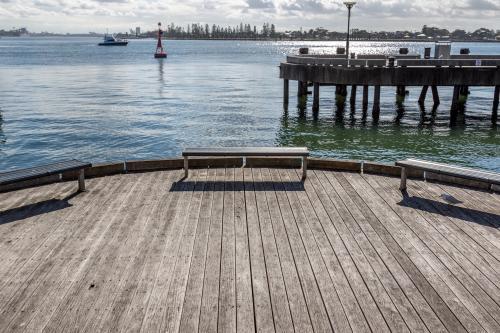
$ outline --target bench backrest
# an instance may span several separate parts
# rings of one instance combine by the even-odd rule
[[[89,163],[73,159],[72,160],[68,160],[34,167],[25,169],[21,169],[10,171],[0,173],[0,185],[6,185],[14,183],[21,181],[29,180],[52,175],[57,174],[63,173],[69,171],[84,169],[93,166]]]
[[[184,157],[191,156],[300,156],[302,157],[309,156],[309,152],[307,148],[303,147],[228,147],[226,148],[185,148],[182,154]]]
[[[415,159],[410,159],[396,162],[397,167],[398,166],[419,169],[424,171],[442,174],[444,175],[464,178],[472,180],[484,181],[493,184],[500,185],[500,174],[493,172],[485,171],[445,164]]]

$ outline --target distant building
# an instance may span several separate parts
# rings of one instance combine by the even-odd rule
[[[139,37],[141,33],[141,28],[140,27],[136,27],[136,37]]]

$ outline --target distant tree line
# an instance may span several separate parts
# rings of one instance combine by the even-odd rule
[[[421,31],[370,31],[359,29],[351,29],[351,38],[354,40],[436,40],[445,39],[460,41],[498,40],[500,40],[500,30],[493,30],[485,28],[481,28],[471,32],[459,29],[452,31],[435,27],[430,27],[425,24]],[[323,28],[317,28],[308,30],[288,31],[279,34],[281,38],[296,40],[341,40],[346,39],[347,33],[331,31]]]
[[[0,36],[9,37],[18,37],[23,35],[27,35],[29,33],[27,29],[25,28],[20,28],[18,29],[14,28],[10,30],[5,30],[1,29],[0,32]]]
[[[164,38],[177,39],[244,39],[267,40],[345,40],[347,35],[345,31],[341,32],[331,31],[320,27],[313,29],[304,30],[301,28],[297,30],[278,31],[273,23],[265,23],[261,26],[241,23],[234,26],[227,26],[193,23],[186,26],[180,26],[172,23],[163,27],[164,33]],[[481,28],[470,32],[460,29],[452,31],[445,29],[424,25],[420,31],[370,31],[359,29],[351,29],[351,38],[355,40],[442,40],[465,41],[487,41],[500,40],[500,30]],[[20,36],[24,35],[39,36],[99,36],[96,32],[85,34],[54,34],[45,32],[41,33],[31,33],[25,28],[6,30],[0,30],[0,36]],[[157,30],[140,33],[140,38],[156,38]],[[135,36],[135,30],[130,29],[130,33],[119,33],[119,37],[128,37]]]
[[[264,23],[261,27],[253,26],[249,24],[240,23],[239,25],[233,26],[222,26],[214,24],[213,25],[196,23],[189,24],[185,27],[176,25],[173,23],[164,28],[164,38],[171,38],[198,39],[263,39],[267,38],[271,39],[278,38],[280,34],[276,33],[276,28],[274,24]],[[141,34],[141,37],[157,37],[157,31],[149,31]],[[136,34],[132,29],[130,34]]]

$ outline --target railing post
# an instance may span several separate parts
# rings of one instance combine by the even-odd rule
[[[407,168],[403,167],[401,170],[401,176],[400,191],[406,191],[407,189]]]
[[[188,156],[184,156],[184,165],[185,177],[187,180],[188,176],[188,169],[189,171],[188,162]]]
[[[308,160],[308,157],[306,156],[304,156],[302,160],[302,178],[304,181],[307,177]]]
[[[86,191],[85,180],[85,176],[84,169],[82,169],[79,171],[78,182],[78,187],[80,192],[84,192]]]

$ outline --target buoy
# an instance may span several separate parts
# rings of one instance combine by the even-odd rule
[[[162,38],[163,32],[161,28],[161,22],[159,22],[158,25],[158,39],[156,51],[154,55],[155,58],[166,58],[167,56],[167,54],[163,49],[161,38]]]

